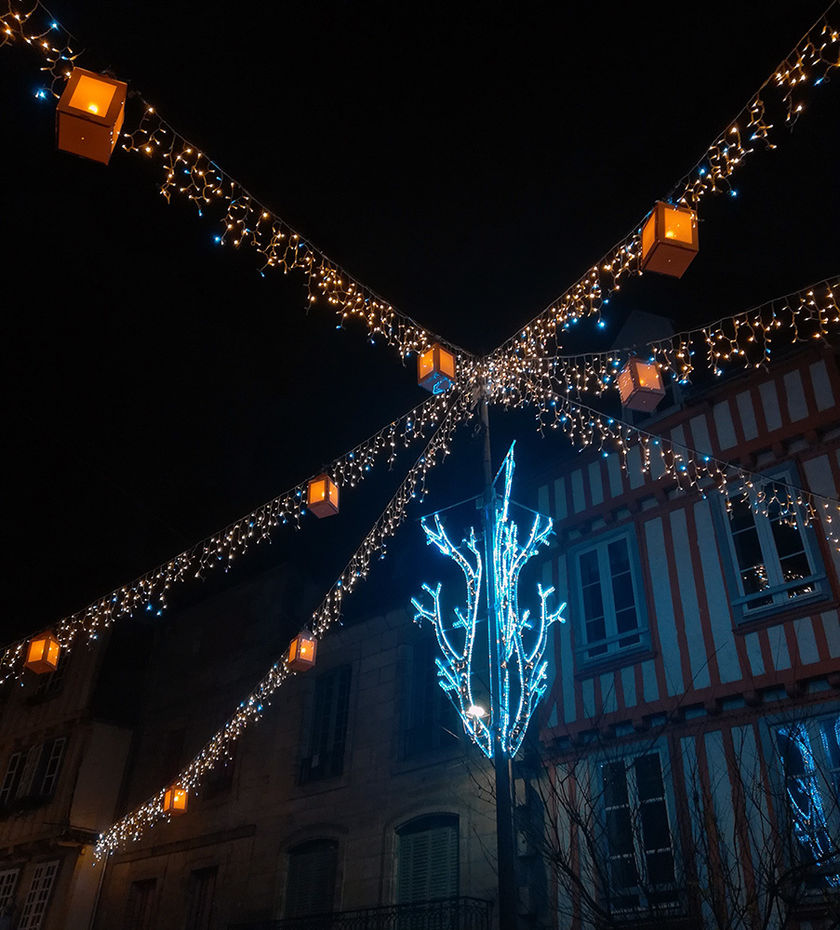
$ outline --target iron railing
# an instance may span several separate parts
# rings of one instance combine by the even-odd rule
[[[426,902],[394,905],[336,912],[332,913],[243,924],[230,925],[229,930],[490,930],[491,902],[476,898],[459,897]]]

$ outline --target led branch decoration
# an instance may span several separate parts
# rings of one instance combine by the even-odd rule
[[[424,518],[422,525],[428,544],[434,544],[442,554],[452,559],[465,576],[467,599],[466,608],[454,608],[455,619],[448,631],[441,607],[441,586],[423,585],[427,602],[412,598],[416,623],[431,622],[442,655],[436,659],[439,683],[460,716],[466,733],[489,759],[494,753],[494,732],[502,752],[513,757],[521,746],[531,717],[547,686],[547,663],[544,658],[550,625],[557,621],[565,622],[561,615],[566,603],[551,611],[546,604],[554,589],[537,586],[540,602],[539,619],[533,619],[529,610],[520,611],[518,587],[521,571],[552,533],[552,520],[537,513],[524,542],[520,542],[518,524],[510,518],[510,496],[514,466],[513,445],[504,462],[504,491],[494,502],[492,521],[484,527],[485,543],[483,555],[473,527],[459,547],[453,543],[436,513],[432,525]],[[485,720],[486,712],[474,702],[473,685],[479,674],[475,666],[477,630],[480,621],[479,602],[484,587],[489,610],[488,635],[496,636],[497,650],[488,650],[498,663],[499,694],[492,697],[491,720]],[[484,559],[492,559],[492,572],[485,571]],[[458,644],[452,642],[457,634]]]

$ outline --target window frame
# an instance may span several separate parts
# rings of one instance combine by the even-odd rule
[[[834,703],[830,708],[816,711],[812,708],[806,713],[780,715],[763,721],[766,728],[764,733],[766,756],[770,761],[771,778],[782,801],[780,816],[795,835],[795,816],[788,801],[788,777],[777,735],[783,727],[802,727],[807,732],[810,753],[820,756],[820,763],[816,765],[814,776],[822,789],[826,787],[828,774],[838,779],[835,786],[828,785],[833,806],[829,809],[826,819],[827,832],[840,836],[840,765],[833,767],[820,738],[821,723],[828,721],[837,726],[840,721],[840,705]],[[840,885],[809,883],[804,876],[806,897],[817,897],[829,893],[838,893]],[[836,872],[832,866],[823,867],[823,872],[829,872],[840,879],[840,841],[838,841]],[[800,851],[799,856],[805,855],[804,851]]]
[[[650,627],[647,606],[647,592],[638,545],[638,539],[635,524],[615,529],[578,543],[567,552],[569,587],[569,599],[574,622],[575,642],[574,650],[576,666],[583,671],[634,664],[651,653]],[[619,539],[624,539],[627,548],[630,576],[632,581],[637,624],[634,631],[618,632],[612,587],[612,577],[609,573],[605,586],[603,568],[608,566],[608,546]],[[587,618],[583,598],[583,587],[580,558],[593,550],[598,552],[599,581],[604,612],[605,638],[589,643],[586,633]],[[639,642],[623,647],[617,645],[621,640],[638,635]],[[588,651],[602,646],[606,647],[605,653],[587,657]]]
[[[673,780],[668,777],[670,754],[667,746],[655,743],[640,748],[638,752],[626,751],[619,755],[603,755],[594,759],[595,779],[593,783],[599,786],[597,817],[601,832],[599,845],[603,851],[603,873],[605,884],[601,891],[605,898],[606,910],[617,918],[636,919],[644,915],[677,915],[685,913],[686,906],[679,879],[680,856],[677,811]],[[663,892],[672,892],[675,900],[668,902],[649,902],[648,895],[655,888],[648,882],[622,888],[613,888],[611,876],[611,855],[607,817],[606,793],[603,770],[607,766],[621,763],[624,767],[624,775],[631,823],[634,868],[638,877],[643,877],[647,870],[646,854],[652,850],[645,850],[640,810],[642,803],[639,798],[636,768],[636,761],[655,754],[659,761],[659,769],[662,786],[662,800],[665,806],[674,878],[673,883],[665,883],[655,887]],[[617,902],[623,896],[637,894],[639,904],[624,906]]]
[[[286,849],[286,870],[283,909],[284,919],[303,919],[321,914],[329,914],[335,911],[338,898],[338,886],[340,871],[341,843],[336,836],[315,836],[296,843]],[[300,902],[291,900],[290,888],[296,866],[292,865],[296,856],[303,856],[317,848],[324,849],[333,860],[327,864],[331,871],[331,887],[329,899],[320,910],[300,910]],[[297,860],[300,866],[302,860]]]
[[[439,754],[451,753],[460,749],[460,742],[455,734],[460,728],[460,722],[451,701],[440,686],[435,659],[438,655],[437,639],[431,635],[423,635],[408,646],[403,690],[404,712],[400,715],[398,757],[401,762],[414,762]],[[424,700],[431,688],[431,700]],[[427,714],[420,713],[425,707]]]
[[[350,714],[353,690],[353,669],[350,662],[323,670],[314,680],[309,714],[305,718],[305,738],[301,741],[304,748],[298,771],[297,784],[303,786],[339,778],[346,774],[350,726]],[[328,733],[328,744],[322,750],[318,744],[320,737],[319,708],[325,699],[321,693],[330,678],[332,691],[326,713],[326,721],[323,725]],[[343,707],[339,696],[344,689],[347,694]],[[337,726],[340,715],[344,718],[342,727]]]
[[[741,488],[732,486],[713,509],[713,519],[725,542],[720,548],[729,592],[729,602],[735,625],[745,624],[828,599],[831,591],[824,560],[813,525],[806,525],[798,513],[797,528],[803,543],[803,549],[812,571],[808,577],[788,582],[776,577],[777,584],[749,595],[745,593],[730,515],[727,509],[727,499],[741,504]],[[770,517],[750,508],[765,569],[773,576],[781,576],[781,568],[778,549],[774,540]],[[764,471],[760,477],[777,480],[796,486],[803,486],[796,466],[792,462]],[[792,598],[783,598],[784,591],[809,583],[814,585],[815,591]],[[771,597],[772,603],[750,608],[748,603],[760,600]],[[772,564],[768,564],[768,552],[773,554]]]
[[[413,817],[401,823],[394,828],[393,877],[393,896],[395,905],[408,905],[425,903],[429,901],[453,898],[460,894],[462,857],[461,842],[461,819],[459,814],[448,811],[436,811]],[[452,830],[454,838],[454,891],[435,897],[415,897],[411,894],[404,897],[401,893],[401,870],[406,850],[401,849],[403,838],[416,837],[424,834],[429,835],[436,830]],[[435,862],[430,854],[426,859],[427,864]]]
[[[21,912],[17,925],[18,930],[39,930],[43,923],[50,905],[53,891],[62,860],[54,859],[36,863],[25,899],[21,908]],[[36,882],[45,882],[46,890],[36,886]],[[37,911],[39,905],[43,906]],[[27,907],[31,908],[28,913]]]

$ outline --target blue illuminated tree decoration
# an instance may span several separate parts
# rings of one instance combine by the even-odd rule
[[[510,517],[510,494],[514,469],[513,444],[503,462],[504,488],[501,497],[494,492],[485,513],[484,544],[482,548],[473,526],[459,547],[450,540],[438,513],[421,521],[428,544],[434,544],[442,554],[452,559],[464,575],[466,586],[466,606],[453,609],[454,620],[447,630],[441,604],[442,584],[421,586],[426,595],[425,602],[412,598],[416,623],[427,621],[433,625],[441,655],[436,658],[439,684],[461,717],[465,731],[488,758],[492,758],[496,744],[506,756],[513,757],[521,746],[530,720],[547,687],[547,662],[544,658],[550,624],[560,621],[565,602],[551,612],[546,602],[555,589],[536,585],[540,603],[538,620],[531,617],[531,611],[519,609],[518,583],[521,570],[547,541],[553,526],[551,519],[537,513],[524,542],[520,542],[518,525]],[[491,704],[490,720],[474,699],[475,681],[481,681],[480,669],[476,668],[478,629],[484,617],[479,611],[483,591],[490,621],[487,637]],[[490,571],[485,570],[490,559]]]

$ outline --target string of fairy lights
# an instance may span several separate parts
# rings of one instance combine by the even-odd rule
[[[619,375],[628,358],[641,353],[663,373],[668,372],[680,385],[689,383],[699,364],[718,377],[735,366],[747,369],[765,367],[770,364],[774,345],[783,341],[786,346],[798,343],[826,343],[840,332],[840,276],[834,276],[784,296],[704,325],[685,330],[647,344],[573,355],[555,355],[531,358],[511,357],[504,369],[504,380],[498,377],[493,359],[487,361],[487,377],[497,403],[516,407],[524,398],[543,414],[552,415],[556,393],[591,393],[597,395],[616,390]]]
[[[429,473],[449,455],[452,435],[475,402],[469,394],[456,392],[446,395],[448,407],[431,439],[402,482],[384,510],[312,615],[309,628],[316,639],[323,637],[340,619],[343,601],[368,574],[374,556],[384,557],[388,541],[404,521],[408,507],[413,500],[422,498],[427,494],[426,480]],[[287,659],[274,663],[252,692],[241,702],[236,710],[189,763],[176,775],[175,784],[192,795],[197,794],[204,777],[218,765],[230,763],[232,747],[248,727],[259,720],[277,690],[295,674],[290,668]],[[164,788],[114,824],[100,835],[94,850],[97,859],[139,837],[148,828],[170,816],[164,805],[167,788]]]
[[[699,491],[704,498],[708,490],[715,490],[721,494],[730,513],[733,501],[739,498],[755,512],[772,519],[779,519],[795,527],[799,521],[807,525],[822,522],[825,535],[835,549],[840,553],[840,500],[801,488],[783,478],[765,475],[697,450],[684,443],[634,425],[621,418],[607,416],[591,406],[572,400],[566,395],[556,394],[554,400],[554,418],[548,427],[561,430],[578,449],[591,448],[605,458],[609,456],[611,448],[617,451],[623,473],[631,470],[629,458],[632,450],[637,447],[640,453],[632,467],[652,481],[662,482],[667,477],[672,485],[663,487],[663,491]]]
[[[93,638],[120,618],[129,617],[143,610],[159,615],[166,609],[168,596],[176,585],[195,578],[201,579],[214,569],[227,569],[252,546],[270,539],[275,530],[282,525],[300,526],[307,511],[306,491],[309,483],[308,479],[278,496],[136,579],[103,596],[83,609],[61,619],[55,624],[54,633],[62,648],[69,651],[78,637]],[[321,469],[341,488],[359,486],[378,463],[393,467],[400,450],[422,439],[439,426],[450,402],[448,393],[431,397]],[[27,639],[7,645],[0,655],[0,682],[21,676]]]
[[[827,9],[761,86],[747,104],[717,137],[665,200],[696,209],[708,193],[738,194],[729,181],[734,173],[759,146],[769,150],[777,147],[781,131],[792,128],[805,108],[809,92],[828,81],[829,73],[840,66],[840,19],[837,0],[833,0]],[[643,218],[633,229],[544,310],[492,353],[491,362],[497,369],[504,368],[511,356],[534,358],[550,354],[559,343],[558,334],[584,318],[594,315],[599,321],[602,308],[630,277],[641,274],[640,259]],[[779,111],[779,118],[768,115]]]
[[[434,342],[448,347],[457,357],[460,370],[467,373],[473,361],[471,353],[434,334],[360,282],[252,194],[193,143],[175,130],[141,94],[132,90],[132,97],[141,104],[142,113],[133,128],[127,121],[122,131],[122,148],[158,163],[163,176],[159,191],[169,203],[174,195],[192,202],[202,216],[205,209],[222,213],[218,233],[213,237],[216,244],[252,248],[261,258],[260,274],[271,268],[303,275],[307,306],[322,300],[335,312],[338,329],[353,321],[363,323],[372,341],[382,340],[406,359],[427,350]],[[7,11],[0,14],[0,45],[20,41],[41,53],[45,63],[42,68],[49,76],[49,84],[38,91],[40,98],[59,97],[62,84],[70,78],[73,64],[80,55],[72,50],[72,36],[39,1],[26,8],[13,0],[6,0]],[[126,113],[126,119],[130,122],[133,112]]]
[[[617,448],[623,470],[636,467],[667,490],[718,490],[730,505],[737,494],[755,510],[792,523],[821,521],[830,542],[840,551],[835,513],[840,514],[840,502],[734,465],[595,410],[571,397],[585,391],[599,395],[615,387],[625,351],[568,356],[557,354],[561,332],[588,316],[600,320],[601,309],[629,278],[642,273],[642,223],[634,229],[545,310],[483,360],[478,359],[418,324],[350,275],[262,203],[159,115],[156,108],[132,91],[141,113],[129,112],[122,136],[122,150],[152,160],[163,171],[160,192],[167,201],[178,196],[222,218],[214,240],[221,246],[255,249],[263,273],[272,269],[303,275],[309,305],[323,302],[334,311],[337,327],[361,322],[372,341],[383,341],[405,359],[437,344],[449,347],[458,362],[453,388],[430,399],[323,469],[339,487],[355,487],[378,462],[393,464],[398,450],[434,431],[424,451],[310,619],[312,636],[320,639],[340,618],[344,598],[368,575],[374,557],[383,557],[413,498],[424,496],[428,472],[448,455],[453,431],[473,416],[479,396],[504,407],[534,405],[541,425],[562,430],[579,449],[593,448],[604,455]],[[667,202],[696,210],[707,193],[732,193],[731,176],[757,148],[775,149],[782,129],[794,127],[811,94],[840,63],[840,33],[836,0],[672,190]],[[688,381],[702,357],[716,376],[733,363],[756,368],[769,363],[774,342],[825,340],[836,333],[840,317],[835,294],[840,279],[832,278],[786,297],[651,344],[645,350],[653,364],[679,381]],[[298,526],[306,510],[304,482],[144,575],[56,624],[59,645],[68,649],[80,634],[94,639],[100,630],[140,609],[161,613],[172,586],[229,564],[286,522]],[[78,58],[71,36],[38,1],[28,6],[5,0],[6,12],[0,12],[0,45],[22,42],[41,53],[46,84],[36,95],[58,97]],[[208,771],[230,758],[231,747],[249,725],[259,719],[277,689],[294,674],[286,659],[276,662],[256,688],[176,779],[185,791],[196,792]],[[166,817],[164,789],[104,832],[96,848],[98,857],[116,849]],[[10,645],[0,656],[0,682],[20,674],[26,641]],[[633,448],[639,448],[638,461],[630,462]]]

